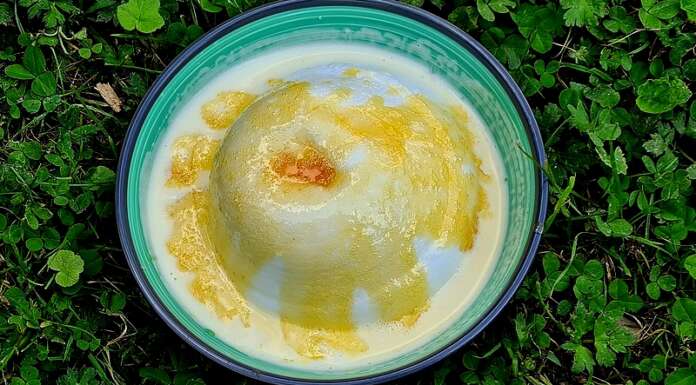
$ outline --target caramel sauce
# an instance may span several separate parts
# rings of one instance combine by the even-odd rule
[[[190,289],[194,297],[214,310],[217,315],[224,319],[230,319],[239,316],[243,323],[248,326],[249,310],[244,299],[222,269],[222,262],[212,246],[206,225],[210,216],[209,210],[210,202],[207,192],[195,191],[190,193],[170,207],[169,213],[174,223],[174,231],[167,244],[168,251],[177,257],[179,269],[183,271],[195,273]]]
[[[243,92],[221,92],[213,99],[203,104],[201,111],[201,115],[203,119],[210,128],[218,130],[229,128],[244,110],[255,100],[256,96]]]
[[[307,183],[326,187],[332,183],[336,175],[336,171],[333,165],[316,148],[307,145],[299,154],[286,152],[282,152],[274,156],[270,162],[270,166],[275,175],[292,183],[306,184]]]
[[[217,152],[220,142],[204,135],[190,135],[177,138],[172,145],[173,149],[171,155],[171,171],[170,176],[167,182],[167,186],[172,187],[180,187],[192,185],[198,178],[200,172],[211,169],[213,160]]]

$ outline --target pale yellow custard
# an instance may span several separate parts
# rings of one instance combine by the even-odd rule
[[[323,370],[376,363],[421,345],[460,316],[483,285],[498,254],[505,207],[505,194],[498,156],[477,116],[455,92],[427,70],[398,56],[364,46],[317,46],[311,51],[324,53],[307,58],[292,50],[274,52],[241,64],[227,71],[187,102],[169,128],[153,161],[152,175],[144,201],[148,208],[149,241],[171,292],[198,321],[235,348],[273,362]]]

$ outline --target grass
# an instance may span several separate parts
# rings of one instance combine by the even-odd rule
[[[545,170],[551,181],[550,213],[537,258],[527,279],[504,313],[475,341],[435,367],[398,382],[425,384],[651,384],[696,385],[696,215],[693,182],[696,177],[696,102],[691,92],[696,82],[696,0],[647,0],[637,1],[597,0],[524,3],[511,0],[409,1],[446,18],[481,41],[506,66],[524,90],[541,126],[549,160]],[[115,230],[113,198],[114,170],[120,145],[130,117],[150,83],[174,56],[203,32],[260,1],[240,0],[119,0],[0,0],[0,213],[0,384],[201,384],[242,383],[249,381],[217,366],[181,342],[161,322],[140,294],[125,264]],[[111,85],[122,105],[106,90],[104,96],[94,89],[98,82]]]

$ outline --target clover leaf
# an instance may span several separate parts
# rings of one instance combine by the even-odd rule
[[[517,25],[520,32],[529,42],[531,47],[536,51],[540,53],[547,53],[552,47],[553,39],[559,32],[561,28],[561,18],[554,8],[546,6],[536,6],[528,4],[524,4],[512,15],[512,19]]]
[[[696,371],[691,368],[679,368],[672,373],[667,377],[665,381],[665,385],[688,385],[696,383]]]
[[[660,29],[663,25],[663,20],[666,21],[676,16],[679,10],[679,0],[664,0],[660,1],[652,0],[641,0],[641,4],[642,6],[639,11],[639,18],[646,28],[655,29]]]
[[[683,9],[687,14],[688,19],[692,21],[696,21],[696,0],[681,0],[680,5],[681,9]]]
[[[63,287],[69,287],[77,283],[80,273],[82,273],[84,269],[84,262],[79,255],[69,250],[59,250],[48,259],[48,267],[52,270],[56,271],[55,279],[58,284]]]
[[[150,33],[160,28],[164,25],[164,20],[159,13],[160,4],[159,0],[129,0],[127,3],[119,5],[117,9],[117,17],[119,22],[123,28],[129,31],[136,29],[143,33]]]
[[[34,75],[28,70],[20,64],[11,64],[4,69],[5,74],[9,77],[14,79],[25,80],[33,79]]]
[[[644,305],[642,299],[637,295],[630,293],[628,284],[624,280],[619,279],[611,281],[609,285],[608,290],[609,294],[614,300],[609,304],[608,308],[625,310],[631,312],[638,312]]]
[[[685,258],[684,265],[685,269],[686,269],[692,278],[696,279],[696,254],[693,254]]]
[[[620,94],[608,85],[600,85],[597,87],[592,89],[588,89],[585,93],[588,98],[593,101],[597,102],[600,106],[605,107],[614,107],[619,103],[620,99]]]
[[[50,72],[44,72],[33,79],[31,86],[32,92],[37,95],[43,97],[53,96],[56,92],[56,88],[57,86],[55,76]]]
[[[672,308],[672,314],[675,320],[679,321],[692,322],[696,322],[696,301],[688,298],[677,298]]]
[[[663,113],[671,110],[676,106],[687,102],[692,94],[692,93],[681,79],[672,79],[663,78],[648,80],[639,87],[637,91],[638,97],[636,101],[637,106],[644,112],[656,114]]]

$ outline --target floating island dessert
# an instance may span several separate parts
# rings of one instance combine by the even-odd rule
[[[349,361],[382,354],[417,341],[460,314],[471,296],[458,291],[476,291],[496,256],[501,220],[501,180],[493,148],[485,139],[479,122],[464,103],[444,103],[397,77],[369,67],[333,63],[302,68],[282,78],[267,79],[257,93],[232,88],[217,92],[196,110],[205,126],[200,132],[172,133],[165,154],[156,158],[167,177],[155,179],[169,195],[159,195],[159,208],[166,210],[168,230],[153,232],[152,241],[163,245],[157,258],[172,258],[186,292],[217,321],[210,329],[249,350],[255,346],[284,362]],[[254,337],[236,338],[245,333]]]

